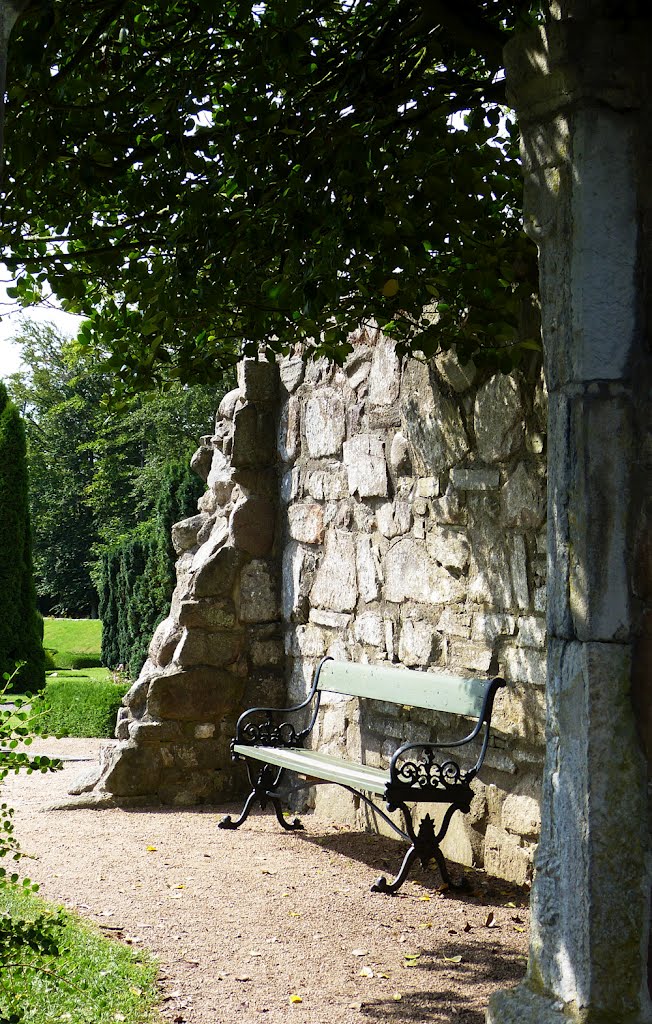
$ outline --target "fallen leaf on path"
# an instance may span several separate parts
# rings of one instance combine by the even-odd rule
[[[289,1002],[295,1004],[304,1002],[301,996],[295,993],[292,993],[289,998]]]
[[[443,960],[447,962],[452,963],[458,964],[463,961],[463,957],[460,955],[456,955],[452,957],[443,956]]]
[[[352,955],[362,957],[360,956],[364,956],[368,954],[368,950],[360,948],[352,950]]]
[[[359,972],[359,976],[363,977],[372,978],[374,977],[374,973],[372,968],[368,966],[363,966]]]
[[[489,913],[485,921],[484,926],[488,928],[496,928],[501,927],[496,920],[493,912],[489,912]]]

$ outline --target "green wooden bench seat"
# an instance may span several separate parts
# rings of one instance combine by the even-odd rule
[[[481,767],[488,746],[494,695],[505,682],[501,679],[469,679],[443,673],[419,672],[387,665],[362,665],[325,658],[318,665],[307,700],[290,708],[252,708],[239,717],[231,747],[234,760],[245,761],[252,789],[237,820],[227,816],[218,824],[222,828],[238,828],[247,818],[255,800],[264,808],[271,803],[284,830],[302,829],[301,821],[284,819],[278,788],[288,770],[303,778],[292,789],[318,784],[339,784],[365,801],[410,845],[396,878],[390,884],[383,876],[371,887],[375,891],[396,893],[417,857],[425,867],[434,858],[446,883],[451,881],[440,846],[455,811],[468,812],[473,796],[471,784]],[[387,769],[347,760],[304,746],[315,726],[323,692],[447,713],[456,717],[464,734],[457,740],[403,744],[395,753]],[[415,829],[412,805],[423,803],[448,804],[438,829],[429,814],[424,815]],[[477,758],[464,768],[450,753],[476,740],[480,750]],[[388,815],[397,810],[402,811],[403,829]],[[386,802],[387,814],[371,798],[380,797]],[[309,711],[307,724],[301,724],[305,711]]]

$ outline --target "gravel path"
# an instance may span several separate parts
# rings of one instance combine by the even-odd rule
[[[394,898],[370,893],[369,887],[380,871],[394,874],[404,849],[390,839],[359,833],[305,815],[303,833],[284,834],[271,814],[255,813],[238,832],[219,831],[217,821],[234,807],[180,809],[47,809],[63,800],[72,781],[88,766],[81,759],[94,759],[100,740],[40,740],[31,750],[65,758],[65,768],[56,775],[13,776],[6,784],[6,796],[16,809],[16,831],[24,850],[36,857],[23,868],[41,887],[41,894],[95,921],[107,934],[152,951],[159,960],[163,1019],[176,1024],[250,1024],[255,1021],[330,1024],[448,1022],[483,1024],[487,998],[494,989],[515,985],[524,973],[527,944],[527,893],[469,871],[469,893],[439,892],[437,873],[418,873]]]

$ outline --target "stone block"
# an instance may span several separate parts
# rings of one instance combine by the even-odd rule
[[[299,495],[300,479],[300,472],[297,466],[282,475],[280,487],[280,497],[281,501],[287,504],[296,499]]]
[[[456,639],[449,644],[449,664],[455,668],[459,667],[485,675],[489,672],[493,655],[493,649],[484,645]]]
[[[455,636],[465,639],[469,639],[471,635],[471,614],[464,612],[456,612],[449,608],[445,608],[438,619],[436,626],[437,631],[448,636]]]
[[[539,801],[529,794],[523,793],[510,793],[506,797],[502,807],[501,824],[506,831],[534,839],[538,837],[541,826],[541,817]]]
[[[339,463],[334,463],[326,470],[311,471],[306,473],[303,483],[306,493],[311,497],[317,500],[339,500],[349,495],[348,484],[348,475]]]
[[[371,365],[372,349],[365,346],[356,346],[347,359],[344,365],[344,369],[350,388],[356,390],[369,376]]]
[[[189,587],[189,597],[196,599],[211,597],[230,598],[233,590],[236,576],[243,561],[243,554],[234,548],[225,546],[221,546],[211,552],[210,557],[196,568],[192,575]],[[210,551],[213,542],[203,546]]]
[[[232,420],[237,406],[238,402],[242,400],[242,394],[239,387],[228,392],[222,399],[218,407],[218,419]]]
[[[499,736],[507,737],[511,744],[516,740],[524,741],[534,748],[541,748],[544,742],[546,710],[544,690],[520,683],[499,690],[496,697],[492,719],[492,732]]]
[[[233,629],[237,623],[234,604],[230,599],[204,599],[202,600],[181,600],[179,608],[179,625],[183,627],[209,630],[226,629]]]
[[[393,405],[398,398],[400,385],[400,364],[396,355],[394,343],[390,340],[381,335],[374,346],[369,377],[369,400],[372,405],[389,406]]]
[[[356,555],[354,538],[348,533],[331,529],[326,536],[324,558],[316,574],[310,594],[311,603],[316,606],[336,611],[347,612],[353,610],[357,602]]]
[[[272,413],[253,405],[246,405],[235,412],[231,457],[231,464],[234,469],[243,469],[260,468],[273,464],[275,455],[276,439],[276,427]]]
[[[300,452],[300,403],[297,397],[292,395],[282,408],[279,420],[278,447],[279,456],[283,462],[293,462]]]
[[[382,497],[387,495],[387,467],[383,443],[381,439],[372,435],[360,434],[343,443],[343,455],[348,477],[348,488],[351,495],[357,492],[360,497]]]
[[[148,655],[152,662],[162,667],[168,664],[172,658],[183,631],[181,626],[169,616],[159,624],[155,631],[149,646]]]
[[[399,604],[407,599],[428,604],[449,604],[464,599],[466,586],[431,560],[426,550],[425,544],[413,538],[399,538],[388,550],[384,563],[385,581],[385,599]]]
[[[522,648],[510,646],[503,648],[500,655],[501,668],[507,681],[530,683],[535,686],[544,687],[546,683],[546,656],[544,652],[530,648]]]
[[[411,475],[412,471],[412,464],[410,446],[408,441],[401,433],[397,433],[393,438],[390,446],[389,455],[389,465],[393,472],[398,475]]]
[[[172,527],[172,543],[176,553],[178,554],[193,547],[197,542],[197,535],[209,518],[201,513],[174,524]]]
[[[536,616],[523,616],[518,619],[518,644],[523,647],[544,648],[546,643],[546,624],[544,618]]]
[[[438,353],[435,358],[435,363],[438,371],[447,384],[457,393],[463,393],[471,387],[477,374],[477,369],[472,359],[462,365],[455,351],[451,349],[447,351]]]
[[[523,530],[538,529],[545,518],[546,512],[545,496],[539,480],[532,474],[528,472],[523,462],[520,462],[501,489],[501,506],[503,522],[506,526],[517,527]]]
[[[271,622],[277,620],[280,614],[277,576],[270,563],[264,560],[255,559],[243,567],[240,577],[240,600],[239,617],[242,622],[251,623]]]
[[[453,487],[459,490],[482,491],[499,487],[500,475],[498,470],[485,467],[475,467],[473,468],[452,468],[450,474],[450,481]]]
[[[202,480],[206,482],[211,467],[213,454],[213,446],[201,445],[195,452],[192,457],[190,463],[191,470]]]
[[[366,611],[357,616],[354,623],[354,636],[359,642],[376,647],[384,647],[384,643],[385,633],[383,619],[379,612],[371,611]]]
[[[461,413],[456,403],[441,392],[436,382],[432,379],[427,365],[416,360],[409,360],[404,372],[401,385],[400,402],[402,433],[410,441],[414,471],[419,475],[428,477],[439,474],[460,462],[469,450],[469,441]]]
[[[308,453],[313,459],[340,454],[346,430],[344,405],[341,394],[334,389],[325,387],[315,392],[306,404],[304,416],[304,426]]]
[[[295,503],[288,508],[288,527],[290,537],[297,541],[308,544],[322,544],[324,539],[324,520],[323,507],[315,503]]]
[[[243,649],[244,643],[244,633],[222,630],[215,632],[210,632],[196,628],[192,630],[184,630],[181,638],[174,653],[175,664],[182,669],[186,669],[200,665],[219,667],[227,666],[236,661]]]
[[[328,639],[322,628],[310,623],[303,625],[297,625],[290,635],[290,653],[295,656],[318,659],[325,656]]]
[[[303,381],[305,370],[305,363],[301,357],[290,357],[282,360],[279,365],[279,373],[281,386],[286,392],[291,393],[295,391]]]
[[[408,533],[412,524],[412,514],[410,506],[407,502],[398,501],[394,503],[389,502],[380,506],[376,513],[376,524],[382,535],[388,539]]]
[[[491,647],[497,638],[503,636],[513,636],[516,631],[516,624],[517,620],[515,616],[506,614],[481,612],[474,615],[471,635],[473,640],[477,642],[482,642]]]
[[[426,534],[426,546],[428,553],[432,559],[446,568],[461,572],[465,570],[469,562],[470,554],[469,542],[464,532],[446,527],[435,526]]]
[[[199,667],[155,677],[150,683],[147,700],[147,712],[152,719],[165,719],[200,722],[211,720],[218,721],[233,708],[239,705],[243,686],[242,681],[233,675],[222,670],[205,667]]]
[[[522,446],[524,438],[524,414],[520,386],[514,375],[505,375],[497,373],[477,392],[474,409],[474,425],[479,459],[490,463],[505,461]]]
[[[246,358],[240,360],[237,365],[237,380],[241,396],[244,401],[253,403],[270,404],[275,402],[278,393],[279,375],[279,369],[276,363]]]
[[[304,614],[304,608],[313,583],[318,559],[315,550],[291,541],[284,549],[282,559],[282,577],[281,600],[282,615],[285,620],[289,621]],[[305,613],[306,619],[308,614],[307,607]]]
[[[117,797],[148,796],[156,796],[160,776],[161,764],[156,747],[141,745],[129,740],[110,747],[103,747],[100,752],[101,770],[101,785],[103,789]]]
[[[416,480],[416,493],[417,497],[426,498],[438,497],[440,493],[439,478],[430,476],[432,477],[421,477]]]
[[[260,557],[269,553],[273,546],[276,522],[276,511],[274,505],[270,499],[255,495],[240,499],[234,506],[229,521],[229,533],[234,547],[256,557]]]
[[[529,883],[532,877],[533,865],[533,848],[529,846],[524,846],[517,837],[493,825],[488,825],[486,831],[484,857],[484,868],[488,874],[511,881],[518,885],[525,885]]]
[[[426,621],[407,618],[402,623],[399,639],[398,650],[398,660],[408,667],[430,665],[438,650],[439,639],[434,627]]]
[[[316,608],[311,608],[309,615],[309,621],[317,625],[324,626],[331,629],[335,629],[341,632],[347,629],[353,619],[351,614],[337,612]]]

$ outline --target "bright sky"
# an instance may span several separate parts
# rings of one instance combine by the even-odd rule
[[[63,333],[70,337],[74,337],[83,318],[49,307],[36,307],[3,316],[0,320],[0,379],[4,379],[20,368],[20,349],[12,342],[12,338],[20,331],[21,316],[39,322],[50,321]]]

